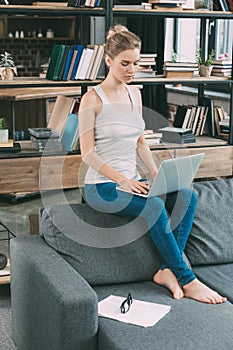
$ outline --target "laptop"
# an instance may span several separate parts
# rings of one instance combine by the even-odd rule
[[[141,194],[133,192],[130,192],[119,187],[117,187],[117,190],[128,192],[132,194],[148,198],[165,194],[178,191],[182,189],[189,188],[191,185],[197,171],[204,157],[205,153],[200,153],[198,154],[192,155],[176,158],[169,159],[162,162],[160,166],[156,177],[151,185],[149,190],[147,194]]]

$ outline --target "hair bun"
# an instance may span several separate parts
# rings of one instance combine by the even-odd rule
[[[110,29],[109,30],[107,35],[107,39],[109,39],[116,34],[124,32],[128,32],[128,29],[124,26],[119,24],[117,25],[116,25]]]

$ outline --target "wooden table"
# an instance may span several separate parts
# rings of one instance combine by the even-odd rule
[[[32,87],[10,88],[0,88],[0,100],[6,100],[10,101],[11,107],[12,131],[13,139],[15,132],[15,114],[16,102],[21,101],[25,101],[37,99],[45,99],[55,97],[59,95],[72,96],[80,96],[81,92],[81,88],[76,86],[70,87],[57,87],[38,87],[30,88]]]
[[[5,194],[15,192],[32,192],[59,189],[77,188],[83,185],[83,178],[85,174],[86,168],[81,160],[81,155],[77,153],[71,154],[66,154],[66,152],[46,153],[43,154],[31,148],[31,141],[24,141],[20,142],[23,150],[15,154],[11,153],[0,154],[0,193]],[[196,179],[201,179],[217,177],[232,176],[233,152],[233,146],[230,146],[226,141],[205,137],[198,137],[196,143],[183,145],[173,144],[169,146],[159,145],[152,151],[158,162],[173,157],[177,157],[189,154],[193,154],[205,152],[205,157],[196,175]]]

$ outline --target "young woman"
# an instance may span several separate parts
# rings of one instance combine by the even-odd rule
[[[154,282],[168,288],[176,300],[185,296],[203,302],[216,304],[225,302],[226,299],[200,282],[184,261],[182,254],[192,226],[197,200],[196,194],[190,190],[184,190],[166,195],[166,201],[159,197],[147,199],[133,194],[134,193],[147,193],[149,187],[148,182],[141,181],[137,168],[137,155],[150,173],[151,179],[155,178],[157,170],[154,160],[143,136],[144,124],[142,117],[142,107],[140,91],[136,87],[127,85],[131,82],[137,70],[140,56],[141,40],[124,26],[118,25],[109,31],[105,46],[105,61],[109,69],[106,79],[83,96],[81,102],[79,112],[80,142],[82,159],[89,167],[85,179],[85,198],[88,204],[99,210],[133,217],[142,216],[146,219],[151,236],[163,259],[162,265],[153,277]],[[167,209],[176,224],[172,230],[167,211]],[[131,194],[115,189],[118,186],[133,193]]]

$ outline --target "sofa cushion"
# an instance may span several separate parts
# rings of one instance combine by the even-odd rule
[[[206,181],[207,182],[194,183],[194,188],[198,193],[199,199],[193,225],[189,239],[187,243],[185,251],[192,265],[196,265],[215,264],[233,262],[233,179],[222,179],[224,180]]]
[[[135,299],[172,306],[170,312],[163,317],[159,322],[152,327],[144,328],[110,319],[99,317],[98,341],[98,350],[143,350],[141,349],[149,350],[217,350],[221,349],[228,350],[232,350],[233,312],[233,305],[228,302],[220,305],[211,305],[186,298],[178,300],[173,299],[170,292],[165,288],[158,286],[149,281],[108,286],[100,286],[94,288],[100,301],[110,295],[118,295],[125,298],[130,290],[133,299]]]
[[[232,302],[233,304],[233,290],[232,286],[233,276],[233,263],[229,263],[227,264],[223,264],[204,266],[198,266],[193,269],[195,273],[199,279],[210,287],[215,290],[222,295],[227,297],[228,301]]]
[[[133,219],[128,217],[122,217],[112,214],[108,214],[97,211],[91,208],[86,204],[61,204],[46,208],[43,211],[40,225],[41,233],[48,244],[60,253],[90,284],[95,285],[130,282],[135,281],[151,280],[153,275],[158,269],[160,265],[160,256],[147,230],[146,224],[142,218]]]

